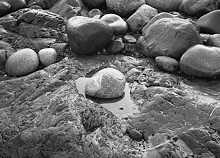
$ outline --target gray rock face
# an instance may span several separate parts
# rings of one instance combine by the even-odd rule
[[[85,17],[77,16],[68,20],[66,28],[67,28],[67,33],[69,41],[70,46],[73,52],[79,54],[93,54],[102,49],[106,47],[111,41],[113,35],[113,31],[112,30],[107,24],[102,21],[98,19],[89,18]]]
[[[5,15],[9,13],[11,8],[11,6],[8,2],[4,1],[1,1],[0,4],[0,17]]]
[[[26,5],[26,1],[24,0],[3,0],[7,2],[11,5],[10,11],[11,10],[12,11],[16,11],[17,10],[25,7]]]
[[[159,56],[155,58],[155,60],[158,66],[162,69],[168,72],[173,72],[177,71],[179,65],[178,61],[173,58],[168,57],[164,56]]]
[[[207,41],[207,44],[211,46],[220,47],[220,34],[213,34],[215,35],[210,35]]]
[[[143,5],[137,9],[137,11],[128,18],[126,22],[127,22],[130,30],[134,32],[140,31],[143,27],[143,26],[149,22],[151,18],[152,18],[156,15],[158,14],[157,10],[154,8],[148,5],[145,4]]]
[[[189,15],[194,16],[200,16],[204,14],[212,11],[217,9],[217,1],[215,0],[183,0],[180,6],[180,10],[184,12]]]
[[[146,4],[150,5],[151,6],[160,10],[167,11],[177,11],[179,7],[179,4],[180,6],[182,0],[146,0]]]
[[[39,62],[39,60],[36,52],[31,49],[27,48],[28,49],[22,49],[11,55],[7,60],[6,65],[5,64],[7,74],[11,76],[20,76],[28,74],[34,71],[38,68]]]
[[[145,0],[106,0],[106,4],[109,9],[114,11],[116,13],[122,16],[125,16],[130,14],[136,11],[136,9],[140,7],[141,5],[145,4]]]
[[[220,75],[220,48],[216,47],[209,47],[202,45],[196,45],[185,52],[180,61],[180,67],[183,72],[189,75],[200,77],[204,77],[204,78],[208,77],[212,77]]]
[[[99,71],[93,76],[87,82],[85,90],[87,95],[99,98],[116,98],[120,97],[124,94],[125,82],[126,84],[125,76],[119,71],[115,69],[111,68],[106,68]]]
[[[200,37],[195,27],[189,21],[178,18],[163,18],[159,20],[158,20],[151,25],[146,29],[145,28],[143,34],[144,34],[143,38],[139,38],[139,43],[142,48],[142,52],[147,56],[152,57],[163,56],[167,56],[172,57],[177,59],[181,57],[184,52],[189,48],[194,45],[200,43]]]

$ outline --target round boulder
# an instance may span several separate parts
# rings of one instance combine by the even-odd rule
[[[142,5],[145,4],[145,0],[106,0],[106,4],[108,9],[112,10],[116,13],[122,16],[126,16],[133,13],[134,12]]]
[[[155,60],[158,66],[165,71],[170,72],[174,72],[178,70],[179,63],[178,62],[176,59],[164,56],[159,56],[155,58]]]
[[[57,57],[57,53],[55,49],[53,48],[45,48],[43,49],[38,52],[39,59],[42,65],[47,66],[48,66],[56,62]]]
[[[105,22],[111,27],[115,34],[125,34],[127,31],[128,27],[126,22],[119,16],[115,14],[107,14],[105,15],[100,19]]]
[[[178,18],[163,18],[156,21],[146,29],[142,30],[144,35],[144,36],[139,39],[138,43],[143,53],[144,54],[149,57],[166,56],[173,57],[171,58],[179,59],[186,50],[192,46],[197,44],[200,43],[200,38],[199,34],[196,29],[196,28],[192,23],[187,20],[182,19]]]
[[[91,55],[104,48],[110,43],[113,36],[113,32],[111,28],[104,22],[98,19],[91,18],[79,16],[74,16],[76,17],[73,17],[68,20],[66,28],[67,28],[67,33],[69,41],[69,44],[73,52],[77,54],[86,55]]]
[[[90,78],[87,83],[85,89],[87,95],[99,98],[115,98],[123,96],[126,82],[124,74],[117,70],[112,68],[106,68],[99,71]]]
[[[19,50],[13,54],[7,59],[5,67],[7,74],[11,76],[21,76],[26,75],[30,73],[35,71],[38,67],[39,63],[38,55],[37,54],[34,50],[27,48]]]
[[[9,13],[10,13],[11,6],[8,2],[2,1],[0,1],[0,17],[5,15]]]
[[[198,19],[197,23],[200,28],[200,32],[204,33],[215,34],[220,34],[220,26],[219,28],[220,24],[220,10],[217,10],[210,12],[204,15]]]
[[[185,52],[180,61],[180,70],[187,74],[193,76],[206,78],[218,76],[220,75],[220,48],[216,47],[210,47],[202,45],[196,45]]]

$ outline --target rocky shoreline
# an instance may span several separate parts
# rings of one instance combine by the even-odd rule
[[[0,158],[56,158],[60,157],[69,158],[191,158],[220,158],[220,124],[219,71],[220,35],[219,24],[220,12],[219,1],[215,0],[77,0],[5,0],[0,2]],[[85,87],[79,89],[77,85],[77,79],[87,77]],[[101,98],[111,100],[107,105],[97,101]],[[124,96],[130,96],[128,101],[119,102]],[[119,115],[130,113],[133,115],[125,117]],[[111,105],[111,109],[107,107]]]

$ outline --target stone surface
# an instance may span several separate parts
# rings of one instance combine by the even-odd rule
[[[193,24],[192,25],[189,21],[178,18],[163,18],[159,20],[158,20],[151,25],[146,29],[144,29],[145,33],[143,31],[144,37],[139,39],[139,44],[142,50],[143,54],[149,57],[166,56],[172,57],[177,59],[181,57],[184,52],[189,48],[194,45],[200,43],[200,37],[196,29]]]
[[[30,73],[35,71],[38,67],[39,63],[39,60],[37,55],[36,52],[28,48],[24,49],[22,49],[18,51],[9,57],[6,62],[5,68],[8,75],[13,76],[21,76],[26,75]]]
[[[149,22],[151,18],[152,18],[156,15],[158,14],[157,10],[154,8],[148,5],[145,4],[143,5],[137,9],[137,11],[130,16],[127,20],[126,22],[128,23],[129,28],[132,32],[136,32],[141,30],[145,24],[146,25]]]
[[[88,16],[91,18],[97,18],[97,19],[101,18],[102,14],[103,14],[101,10],[97,9],[93,9],[88,12]]]
[[[0,17],[1,17],[9,13],[10,13],[11,6],[8,2],[4,1],[1,1],[0,4]]]
[[[218,27],[220,23],[220,21],[218,20],[220,17],[220,10],[216,10],[211,12],[210,12],[204,15],[198,19],[197,23],[200,28],[200,32],[204,33],[215,34],[220,34],[220,28]]]
[[[112,30],[107,24],[100,20],[96,19],[78,16],[69,19],[66,27],[70,46],[71,47],[73,52],[79,54],[85,55],[86,54],[93,54],[102,49],[106,47],[111,41],[113,35],[113,31]]]
[[[86,86],[85,90],[87,95],[99,98],[116,98],[120,97],[124,94],[125,82],[126,82],[125,77],[121,72],[115,69],[111,68],[106,68],[104,69],[103,69],[94,74],[87,83]]]
[[[123,38],[125,42],[130,43],[136,43],[137,41],[135,37],[131,35],[128,34],[123,37]]]
[[[12,11],[16,11],[17,10],[25,7],[26,5],[26,1],[24,0],[3,0],[7,2],[11,5],[10,11],[11,10]]]
[[[83,3],[89,8],[99,8],[105,6],[106,2],[105,0],[82,0]]]
[[[114,40],[113,40],[106,49],[107,52],[111,54],[114,54],[119,53],[124,49],[125,45],[122,40],[123,39],[119,38]]]
[[[185,52],[180,61],[180,67],[183,72],[189,75],[200,77],[214,77],[219,75],[220,73],[220,64],[219,66],[220,60],[220,48],[216,47],[209,47],[202,45],[196,45]]]
[[[215,35],[210,35],[207,41],[207,44],[211,46],[220,47],[220,34],[213,34]]]
[[[180,10],[184,12],[186,14],[193,16],[200,16],[204,14],[212,11],[217,9],[217,4],[216,0],[183,0],[180,6]]]
[[[177,11],[181,2],[181,0],[146,0],[146,4],[147,4],[153,7],[163,11]]]
[[[43,48],[45,49],[41,49],[38,53],[39,59],[42,65],[47,66],[48,66],[55,63],[57,59],[57,53],[55,49],[51,48]]]
[[[178,69],[179,65],[178,61],[173,58],[168,57],[164,56],[159,56],[155,58],[155,60],[157,64],[161,69],[166,71],[169,72],[176,72]]]
[[[112,29],[114,32],[114,34],[125,34],[127,32],[128,28],[127,23],[119,16],[115,14],[107,14],[105,15],[100,19],[109,25]]]
[[[145,0],[116,0],[118,1],[114,0],[106,0],[106,2],[107,8],[122,16],[126,16],[130,14],[131,14],[136,11],[136,9],[140,7],[141,5],[145,4]]]

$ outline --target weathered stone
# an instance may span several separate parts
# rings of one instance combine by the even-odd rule
[[[89,8],[99,8],[105,6],[106,2],[105,0],[82,0],[83,3]]]
[[[103,14],[101,10],[97,9],[93,9],[88,12],[88,16],[92,18],[95,18],[99,19],[102,15]]]
[[[5,15],[9,13],[10,13],[11,6],[8,2],[4,1],[1,1],[0,4],[0,17]]]
[[[125,46],[121,38],[119,38],[117,39],[112,41],[110,45],[109,43],[109,45],[106,49],[106,50],[108,53],[113,54],[119,53],[123,50]]]
[[[100,20],[91,18],[77,16],[70,19],[69,19],[66,27],[70,46],[73,52],[79,54],[85,54],[89,55],[93,54],[107,46],[111,41],[113,35],[113,31],[112,30],[107,24]]]
[[[56,39],[52,38],[34,38],[29,40],[34,50],[39,51],[42,49],[50,47],[50,46],[56,42]]]
[[[215,35],[210,35],[207,41],[207,44],[211,46],[220,47],[220,34],[213,34]]]
[[[38,68],[39,62],[39,60],[36,52],[28,48],[26,49],[22,49],[13,54],[7,59],[5,67],[6,69],[7,74],[11,76],[22,76],[30,73],[34,71]]]
[[[85,90],[87,95],[99,98],[115,98],[120,97],[124,94],[125,82],[126,82],[125,77],[121,72],[115,69],[111,68],[106,68],[99,71],[90,78],[87,83],[86,86]]]
[[[179,6],[182,0],[146,0],[146,3],[151,6],[160,10],[165,11],[178,11]]]
[[[142,133],[141,133],[137,130],[133,128],[130,127],[126,129],[126,133],[130,138],[134,140],[139,141],[143,140],[143,136]]]
[[[216,0],[183,0],[180,6],[180,10],[184,12],[186,14],[193,16],[200,16],[204,14],[212,11],[217,9],[217,4]]]
[[[34,5],[38,5],[39,6],[43,9],[49,9],[57,3],[58,3],[59,0],[28,0],[28,6],[30,6],[30,7]]]
[[[11,5],[11,6],[10,10],[13,11],[14,11],[24,8],[26,5],[26,1],[24,0],[3,0],[7,2]]]
[[[118,14],[122,16],[125,16],[131,14],[136,11],[136,9],[140,7],[141,5],[145,4],[145,0],[116,0],[118,1],[114,0],[106,0],[106,4],[109,9],[114,11],[117,15]]]
[[[141,30],[145,24],[146,25],[149,22],[151,18],[152,18],[156,15],[158,14],[157,10],[154,8],[148,5],[145,4],[143,5],[137,9],[137,11],[130,16],[127,20],[126,22],[128,23],[129,28],[132,32],[136,32]]]
[[[220,48],[216,47],[209,47],[202,45],[196,45],[185,52],[180,61],[180,67],[183,72],[189,75],[200,77],[205,77],[203,78],[210,77],[214,77],[220,75],[220,67],[219,62],[220,64]]]
[[[48,66],[55,63],[57,59],[57,53],[55,49],[51,48],[43,48],[45,49],[41,49],[38,53],[39,59],[42,65],[47,66]]]
[[[178,61],[173,58],[172,58],[165,56],[159,56],[155,58],[155,60],[158,66],[162,69],[168,72],[176,72],[178,69],[179,65]]]
[[[100,19],[105,22],[111,27],[115,34],[125,34],[127,32],[128,28],[127,23],[119,16],[115,14],[107,14],[105,15]]]
[[[216,10],[211,12],[210,12],[204,15],[197,20],[197,23],[200,28],[200,32],[204,33],[215,34],[220,34],[220,28],[218,26],[220,25],[220,21],[218,20],[220,17],[220,10]]]
[[[151,25],[146,29],[144,29],[144,37],[139,39],[139,44],[142,50],[143,54],[149,57],[166,56],[172,57],[176,59],[179,59],[186,50],[192,46],[197,44],[200,43],[200,37],[196,29],[193,24],[186,20],[185,20],[178,18],[163,18],[159,20],[158,20]]]
[[[137,41],[135,37],[131,35],[128,34],[126,35],[122,38],[126,41],[124,42],[131,43],[136,43]]]

